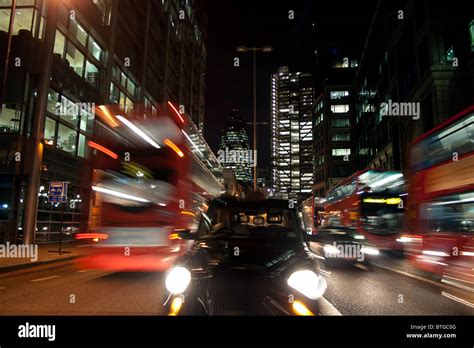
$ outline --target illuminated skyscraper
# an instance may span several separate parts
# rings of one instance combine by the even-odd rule
[[[298,72],[290,73],[288,67],[281,67],[278,72],[272,75],[271,86],[272,103],[271,107],[272,117],[272,181],[275,195],[285,198],[295,198],[299,196],[311,194],[313,182],[313,148],[312,115],[311,109],[314,101],[314,91],[311,74]]]
[[[238,181],[244,184],[252,184],[252,167],[256,159],[249,145],[248,137],[245,124],[241,117],[238,109],[233,109],[228,119],[225,127],[222,133],[218,154],[218,158],[224,168],[228,168],[233,170]]]

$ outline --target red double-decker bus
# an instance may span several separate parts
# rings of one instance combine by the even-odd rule
[[[324,205],[324,218],[323,225],[354,227],[370,243],[382,250],[402,250],[400,244],[396,241],[403,229],[404,196],[405,182],[403,174],[399,172],[375,170],[363,170],[355,173],[327,192],[327,199]]]
[[[411,144],[409,175],[409,194],[407,203],[406,228],[408,233],[399,239],[405,246],[405,251],[409,259],[413,260],[419,268],[438,276],[442,281],[463,288],[469,287],[474,292],[474,124],[474,106],[471,106],[418,138]]]
[[[186,251],[188,242],[180,239],[177,232],[192,228],[196,221],[196,216],[206,210],[206,202],[211,198],[221,194],[223,186],[202,161],[212,161],[211,155],[205,156],[203,147],[196,144],[199,133],[188,134],[194,125],[182,115],[176,120],[172,114],[165,113],[148,118],[136,113],[124,115],[115,106],[101,107],[99,116],[103,122],[98,123],[97,138],[87,144],[95,151],[92,160],[93,169],[91,184],[92,193],[88,233],[78,233],[75,239],[88,239],[94,241],[87,256],[78,261],[82,268],[92,268],[116,271],[136,271],[165,270],[182,254]]]
[[[326,199],[322,199],[313,195],[312,195],[300,203],[299,208],[305,227],[307,234],[317,234],[318,229],[321,225],[323,216],[324,208],[322,202]]]

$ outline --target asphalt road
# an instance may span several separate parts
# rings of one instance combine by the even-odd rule
[[[64,262],[27,271],[0,275],[0,315],[156,315],[163,314],[161,307],[160,284],[163,277],[158,273],[112,273],[95,270],[81,271],[71,262]],[[415,279],[384,269],[372,267],[368,270],[352,266],[331,268],[331,274],[328,278],[328,289],[324,297],[343,315],[474,315],[474,309],[445,297],[441,294],[443,288],[434,284]]]
[[[0,315],[155,315],[160,314],[161,308],[159,287],[162,276],[158,273],[111,273],[97,270],[81,271],[73,263],[69,262],[43,268],[35,272],[16,275],[1,275],[0,280]]]
[[[343,315],[474,315],[474,309],[446,297],[441,293],[449,291],[440,284],[433,282],[416,279],[388,270],[373,266],[367,267],[358,265],[345,267],[334,267],[330,269],[331,273],[328,277],[328,288],[324,297]]]

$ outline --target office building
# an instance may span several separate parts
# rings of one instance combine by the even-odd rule
[[[131,112],[137,104],[143,105],[152,115],[159,105],[170,101],[188,115],[201,131],[203,126],[206,53],[206,17],[200,1],[154,0],[133,1],[129,0],[103,0],[59,1],[34,0],[28,1],[16,1],[16,10],[9,1],[0,2],[0,78],[6,83],[1,85],[0,142],[0,240],[44,243],[58,241],[59,231],[66,231],[65,239],[74,231],[86,229],[83,222],[87,221],[89,188],[80,173],[88,164],[89,151],[86,145],[88,140],[94,137],[97,121],[94,116],[94,105],[117,104],[125,112]],[[52,204],[47,201],[48,184],[52,181],[69,181],[68,204]],[[9,25],[12,12],[16,13],[10,29]],[[79,109],[73,107],[79,104],[87,106]]]
[[[380,0],[374,14],[354,83],[356,102],[354,133],[356,164],[357,169],[374,168],[389,170],[406,170],[408,163],[409,144],[418,136],[471,105],[474,101],[473,89],[474,85],[474,19],[472,15],[472,6],[465,2],[458,2],[452,6],[431,1],[405,1],[401,5]],[[419,108],[419,112],[403,116],[382,116],[381,107],[382,103],[408,103],[412,103]]]
[[[288,67],[281,67],[271,78],[271,122],[272,184],[275,191],[275,196],[280,196],[284,198],[295,198],[311,194],[313,182],[313,143],[312,120],[312,107],[314,100],[314,88],[311,74],[299,72],[290,72]]]
[[[249,145],[249,142],[245,124],[240,114],[238,109],[233,109],[228,118],[225,126],[222,132],[218,154],[218,158],[223,168],[232,169],[238,182],[245,186],[253,183],[252,170],[258,159]]]

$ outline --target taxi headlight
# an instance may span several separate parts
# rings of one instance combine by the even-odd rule
[[[186,268],[177,266],[172,269],[168,274],[165,281],[165,285],[167,290],[174,295],[183,293],[187,288],[191,280],[191,273]]]
[[[327,287],[327,282],[323,277],[318,275],[314,272],[310,270],[303,270],[301,271],[296,271],[289,277],[287,282],[290,287],[298,291],[310,299],[315,300],[322,297]]]

